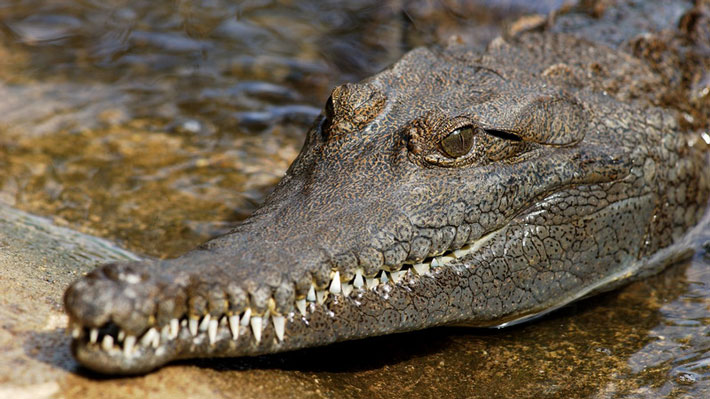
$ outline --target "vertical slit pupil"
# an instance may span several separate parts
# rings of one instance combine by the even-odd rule
[[[441,145],[442,149],[446,155],[452,158],[460,157],[467,154],[471,150],[473,143],[473,129],[469,126],[468,126],[454,130],[441,141]]]

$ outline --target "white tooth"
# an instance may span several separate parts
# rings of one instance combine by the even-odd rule
[[[183,328],[187,328],[187,324],[188,324],[186,319],[182,319],[180,322],[180,326]]]
[[[430,267],[429,264],[421,263],[417,264],[416,263],[413,267],[417,274],[422,275],[423,275],[429,272]]]
[[[157,334],[157,331],[153,328],[152,327],[141,337],[140,342],[141,345],[146,347],[152,344],[154,339],[154,334]]]
[[[351,293],[353,290],[353,285],[346,283],[344,283],[341,285],[342,293],[345,297],[348,297]]]
[[[211,345],[216,341],[216,337],[218,325],[219,324],[218,320],[214,319],[213,319],[209,321],[208,329],[208,333],[209,341]]]
[[[311,285],[311,286],[307,294],[307,295],[306,299],[311,302],[315,302],[317,298],[316,297],[315,289],[313,285]]]
[[[363,275],[362,276],[363,270],[361,269],[357,269],[353,284],[354,287],[359,289],[364,286],[364,282]]]
[[[366,283],[367,289],[372,289],[376,288],[379,282],[376,278],[366,278]]]
[[[96,343],[98,339],[98,329],[96,328],[91,328],[90,331],[90,342],[92,343]]]
[[[441,264],[439,260],[439,258],[433,258],[431,262],[431,267],[437,267],[441,266]]]
[[[171,339],[170,328],[169,324],[165,324],[161,329],[160,336],[163,341],[167,341],[167,340]]]
[[[80,337],[81,335],[82,329],[80,325],[74,325],[71,330],[71,334],[72,338],[76,339]]]
[[[380,282],[384,284],[385,283],[389,280],[386,271],[382,271],[381,273]]]
[[[125,356],[129,356],[133,350],[134,347],[136,342],[136,337],[133,335],[128,335],[125,337],[124,344],[124,348],[123,346],[124,354]]]
[[[335,271],[330,287],[330,292],[336,295],[341,293],[341,284],[339,271]]]
[[[396,283],[403,277],[406,272],[407,271],[401,270],[399,271],[391,272],[390,274],[393,282]]]
[[[222,316],[220,319],[219,324],[220,326],[225,327],[229,324],[228,323],[227,316]]]
[[[205,315],[199,325],[199,330],[203,332],[208,330],[206,329],[208,329],[211,318],[210,314],[206,314],[208,315]]]
[[[296,300],[296,306],[300,313],[305,316],[306,314],[306,299],[298,299],[300,300]]]
[[[322,291],[318,290],[316,293],[317,302],[320,304],[323,304],[327,297],[328,293],[329,292],[324,290]]]
[[[179,320],[177,319],[171,319],[170,324],[170,338],[173,339],[177,338],[177,337],[179,333]]]
[[[275,333],[279,341],[283,341],[284,337],[285,327],[285,317],[283,316],[273,316],[272,320],[273,322]]]
[[[262,327],[262,317],[258,316],[252,316],[250,322],[251,326],[254,337],[257,343],[259,343],[261,339]]]
[[[198,324],[199,324],[197,319],[190,318],[188,322],[188,326],[189,330],[192,335],[192,336],[196,336],[198,332]]]
[[[109,334],[107,334],[103,337],[102,342],[102,348],[104,351],[108,351],[113,348],[113,341],[114,343],[113,337]]]
[[[120,330],[117,336],[118,342],[123,342],[126,336],[126,332],[124,330]]]
[[[156,349],[160,346],[160,334],[156,331],[158,330],[153,330],[156,332],[153,334],[152,341],[152,346],[155,350]]]
[[[251,308],[247,308],[243,315],[241,320],[241,324],[242,326],[246,326],[249,325],[251,313],[252,313]]]
[[[231,331],[232,337],[233,340],[237,340],[239,335],[239,331],[240,317],[237,315],[230,315],[228,319],[230,331]]]
[[[442,256],[440,257],[441,261],[441,264],[444,265],[452,262],[456,260],[455,256],[447,255],[446,256]]]

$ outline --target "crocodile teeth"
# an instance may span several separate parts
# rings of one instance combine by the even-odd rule
[[[262,327],[262,317],[260,316],[252,316],[250,322],[251,326],[254,337],[257,343],[259,343],[261,339]]]
[[[398,283],[402,278],[405,274],[406,272],[405,270],[401,270],[399,271],[395,271],[390,273],[391,278],[393,282],[394,283]]]
[[[232,315],[228,317],[228,319],[229,327],[232,335],[232,339],[237,340],[239,335],[239,331],[240,317],[237,315]]]
[[[124,352],[124,356],[129,356],[132,352],[136,342],[136,337],[133,335],[128,335],[125,337],[123,350]]]
[[[160,346],[160,334],[156,331],[158,330],[153,330],[155,331],[152,337],[152,346],[155,350],[156,349]]]
[[[126,332],[124,330],[120,330],[117,336],[118,342],[123,342],[126,337]]]
[[[364,286],[364,282],[363,275],[362,276],[363,270],[361,269],[357,269],[353,284],[354,287],[359,289]]]
[[[98,339],[98,329],[96,328],[92,328],[90,331],[90,342],[92,343],[96,343]]]
[[[154,340],[154,335],[158,334],[156,330],[154,330],[156,329],[151,327],[142,337],[140,340],[141,345],[146,347],[152,344]]]
[[[81,327],[76,326],[71,330],[71,334],[72,338],[79,338],[81,334]]]
[[[379,282],[378,281],[376,278],[366,278],[366,283],[367,289],[372,289],[376,288]]]
[[[442,265],[439,260],[439,258],[433,258],[431,262],[431,267],[438,267]]]
[[[347,297],[353,290],[353,285],[346,283],[342,283],[341,287],[342,291],[342,294]]]
[[[272,320],[273,322],[275,333],[279,341],[283,341],[284,337],[285,327],[285,317],[283,316],[273,316]]]
[[[199,331],[203,331],[201,332],[207,331],[211,318],[210,314],[206,314],[203,318],[199,325]]]
[[[209,341],[211,345],[215,343],[216,339],[217,330],[219,322],[215,319],[211,319],[207,328]]]
[[[103,337],[101,345],[104,351],[108,351],[113,348],[114,339],[113,338],[110,334],[107,334]]]
[[[339,270],[334,273],[330,287],[330,292],[336,295],[341,293],[341,284]]]
[[[413,265],[413,267],[417,274],[422,275],[423,275],[429,272],[430,268],[429,264],[421,263]]]
[[[179,320],[174,318],[170,320],[170,324],[169,326],[170,330],[170,334],[169,335],[171,339],[173,339],[177,338],[179,331]]]
[[[68,327],[66,331],[71,334],[72,338],[76,339],[80,337],[81,336],[82,328],[80,324],[72,322],[70,322]]]
[[[296,300],[296,306],[300,313],[304,316],[306,315],[306,299],[298,299],[300,300]]]
[[[161,339],[165,341],[171,339],[170,328],[169,324],[165,324],[161,329],[160,334]]]
[[[316,292],[316,294],[317,302],[322,305],[325,301],[327,297],[328,293],[329,292],[324,290],[320,290]]]
[[[381,283],[387,283],[389,279],[388,280],[387,272],[383,271],[382,271],[380,279]]]
[[[251,308],[247,308],[243,315],[241,320],[241,324],[242,326],[246,326],[249,325],[250,321],[251,313],[252,313]]]
[[[199,324],[197,319],[190,318],[188,322],[188,326],[189,330],[192,335],[192,336],[196,336],[198,332],[198,324]]]
[[[311,285],[311,286],[307,294],[307,295],[306,299],[311,302],[315,302],[317,298],[316,299],[316,294],[315,289],[313,285]]]

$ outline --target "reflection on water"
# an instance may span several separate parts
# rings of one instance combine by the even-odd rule
[[[459,33],[469,45],[480,48],[500,31],[501,24],[523,13],[545,12],[560,6],[562,1],[529,2],[521,1],[365,1],[345,3],[335,1],[124,1],[64,1],[22,0],[0,8],[0,200],[27,211],[54,217],[55,221],[119,241],[133,250],[153,256],[174,256],[227,229],[253,211],[299,151],[306,130],[334,84],[358,80],[388,65],[414,46],[443,42],[450,34]],[[278,367],[321,382],[336,395],[392,397],[395,392],[425,392],[430,396],[519,397],[699,397],[710,388],[710,261],[698,255],[692,263],[617,292],[573,306],[543,321],[504,331],[436,330],[336,346],[334,351],[344,358],[328,362],[331,349],[309,351],[310,363],[297,353],[280,357]],[[274,369],[273,358],[225,363],[221,377],[246,364]],[[369,359],[359,354],[376,351]]]

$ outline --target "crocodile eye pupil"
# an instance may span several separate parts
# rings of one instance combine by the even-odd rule
[[[444,138],[441,141],[441,148],[446,155],[452,158],[460,157],[466,155],[471,149],[473,145],[473,128],[470,126],[466,126],[455,130],[450,133]]]

